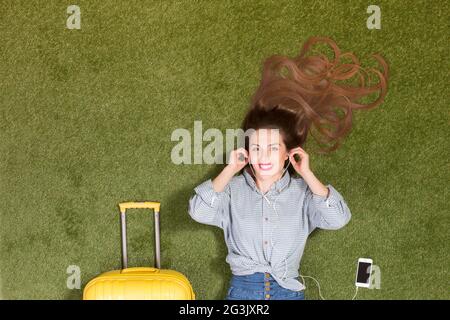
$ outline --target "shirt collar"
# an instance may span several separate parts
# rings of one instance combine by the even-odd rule
[[[282,177],[277,182],[273,183],[271,187],[267,193],[274,192],[272,191],[276,191],[279,193],[286,187],[288,186],[291,179],[290,174],[288,170],[286,170]],[[261,193],[261,192],[257,187],[256,183],[253,177],[249,172],[249,168],[247,167],[243,170],[243,174],[248,184],[252,187],[254,191]]]

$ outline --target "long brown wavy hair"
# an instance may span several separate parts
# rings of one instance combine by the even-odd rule
[[[352,110],[357,109],[370,109],[380,105],[383,101],[387,91],[388,73],[388,66],[384,59],[378,54],[371,54],[382,67],[382,72],[374,68],[363,69],[355,55],[349,52],[343,54],[333,39],[326,37],[310,37],[304,44],[298,56],[292,58],[282,55],[273,55],[267,58],[264,62],[261,82],[251,99],[250,107],[242,123],[242,130],[268,128],[275,128],[279,129],[288,150],[298,146],[303,147],[309,132],[322,148],[316,152],[323,154],[335,151],[341,144],[344,137],[350,132],[352,125]],[[334,59],[329,60],[325,54],[306,55],[313,45],[321,42],[325,43],[331,47],[334,53]],[[374,101],[363,105],[359,100],[379,91],[378,98]],[[370,84],[371,80],[369,76],[369,85],[366,86],[365,76],[372,72],[380,79],[377,84]],[[340,63],[343,57],[351,58],[352,63]],[[245,137],[245,147],[248,151],[249,136]],[[357,84],[346,83],[356,78]],[[290,165],[290,173],[296,173]]]

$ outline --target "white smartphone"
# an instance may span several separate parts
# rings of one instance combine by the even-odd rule
[[[371,275],[373,260],[368,258],[360,258],[359,257],[358,262],[355,285],[358,287],[363,287],[368,288],[370,285]]]

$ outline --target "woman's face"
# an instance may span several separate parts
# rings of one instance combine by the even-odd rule
[[[285,161],[289,158],[287,149],[280,134],[280,130],[276,129],[258,129],[253,132],[249,139],[249,157],[250,163],[253,167],[257,178],[262,180],[271,179],[280,173],[283,169]]]

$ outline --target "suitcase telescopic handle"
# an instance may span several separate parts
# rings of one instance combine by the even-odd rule
[[[156,268],[161,269],[160,254],[160,227],[159,220],[160,202],[125,202],[119,204],[121,219],[121,231],[122,253],[122,269],[128,268],[127,249],[127,243],[126,220],[126,209],[140,209],[142,208],[147,209],[154,209],[155,237],[155,264]]]
[[[150,209],[154,209],[154,210],[159,212],[160,210],[160,203],[158,202],[125,202],[119,204],[120,210],[121,213],[125,213],[127,208],[128,209],[146,209],[144,208]]]

